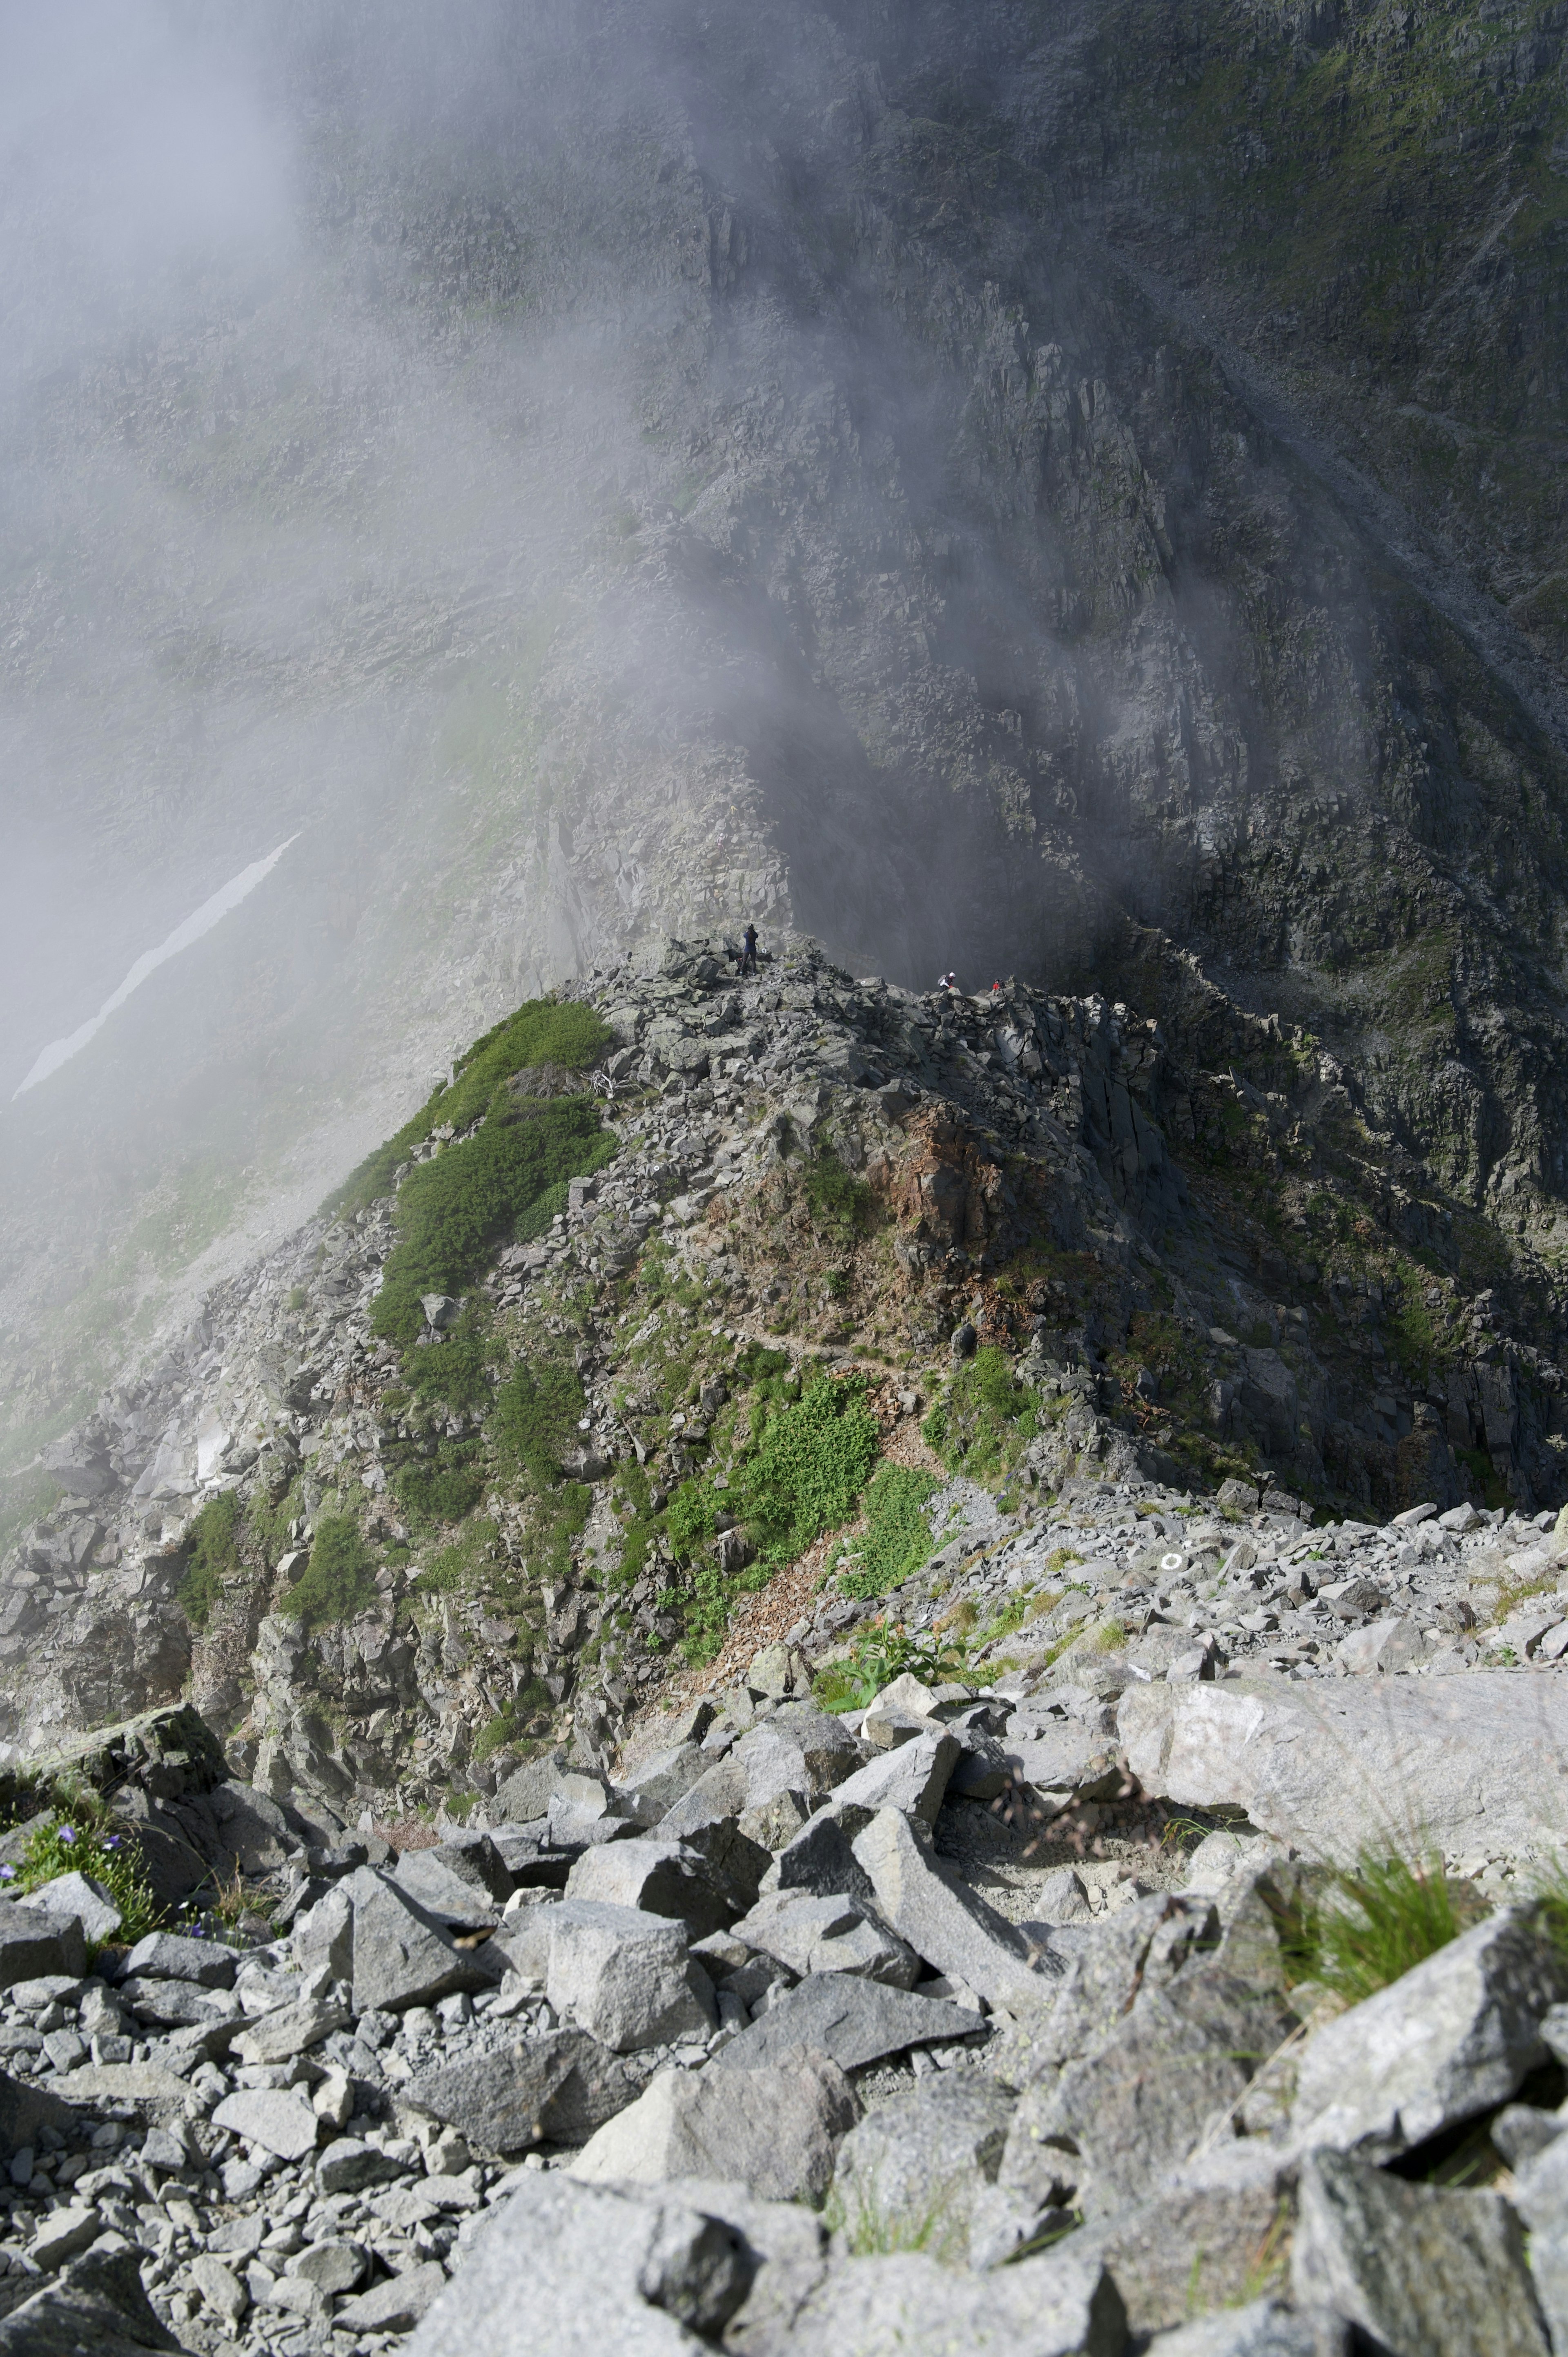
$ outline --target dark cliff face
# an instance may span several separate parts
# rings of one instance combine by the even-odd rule
[[[1541,10],[1478,29],[1457,9],[1294,16],[1227,6],[786,10],[565,7],[522,16],[471,0],[446,10],[317,9],[224,59],[280,156],[280,218],[194,272],[170,263],[10,390],[13,509],[59,521],[5,590],[4,694],[18,726],[50,751],[59,825],[113,920],[43,947],[23,978],[27,1055],[107,995],[134,955],[225,873],[303,826],[294,871],[5,1125],[18,1422],[52,1413],[78,1360],[39,1373],[36,1276],[48,1255],[57,1304],[171,1197],[195,1206],[157,1242],[164,1271],[294,1176],[324,1183],[502,1005],[666,929],[799,921],[853,965],[926,985],[940,968],[1129,990],[1138,926],[1163,929],[1241,999],[1318,1033],[1443,1184],[1552,1240],[1568,1147],[1561,1006],[1563,737],[1552,609],[1556,34]],[[92,1309],[112,1334],[148,1275],[124,1252]]]

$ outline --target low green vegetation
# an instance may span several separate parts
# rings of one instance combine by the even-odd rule
[[[241,1522],[240,1502],[233,1492],[224,1492],[208,1501],[196,1517],[189,1533],[187,1566],[176,1597],[191,1628],[204,1632],[222,1595],[225,1579],[242,1568],[238,1544]]]
[[[456,1326],[438,1341],[405,1351],[404,1371],[407,1392],[424,1404],[437,1403],[462,1411],[488,1405],[491,1395],[489,1341],[475,1303],[467,1302]]]
[[[527,1472],[538,1485],[549,1485],[561,1476],[563,1457],[576,1437],[577,1425],[586,1407],[583,1386],[575,1372],[559,1362],[540,1360],[531,1363],[519,1360],[498,1390],[490,1426],[503,1470]]]
[[[873,1208],[872,1191],[864,1180],[857,1179],[830,1150],[812,1157],[804,1172],[804,1192],[811,1219],[819,1230],[848,1239],[870,1226]]]
[[[964,1681],[968,1673],[967,1653],[961,1641],[933,1632],[912,1635],[903,1626],[874,1621],[856,1632],[847,1657],[825,1666],[815,1680],[816,1699],[824,1710],[834,1713],[865,1706],[892,1680],[907,1673],[933,1686]]]
[[[1355,2005],[1376,1994],[1451,1942],[1483,1912],[1480,1900],[1469,1887],[1445,1873],[1439,1859],[1382,1855],[1378,1849],[1363,1847],[1353,1867],[1332,1867],[1316,1886],[1276,1906],[1276,1918],[1288,1981],[1312,1983]]]
[[[59,1815],[29,1835],[19,1866],[0,1867],[0,1877],[16,1895],[24,1896],[61,1875],[78,1871],[102,1884],[124,1920],[116,1943],[130,1945],[158,1927],[163,1912],[145,1878],[135,1838],[131,1831],[118,1829],[97,1793],[83,1792],[62,1805]]]
[[[452,1145],[409,1174],[397,1197],[395,1243],[371,1313],[376,1332],[410,1346],[424,1329],[422,1295],[458,1293],[480,1271],[497,1241],[508,1233],[522,1238],[542,1232],[565,1206],[567,1180],[600,1168],[614,1156],[616,1141],[602,1130],[596,1105],[587,1098],[518,1099],[501,1085],[478,1133]]]
[[[917,1570],[930,1554],[934,1541],[923,1508],[940,1486],[934,1477],[923,1470],[886,1463],[879,1466],[865,1494],[864,1534],[855,1541],[853,1565],[839,1574],[838,1586],[845,1595],[868,1598],[890,1591]]]
[[[478,1504],[484,1493],[485,1479],[478,1440],[446,1437],[429,1446],[429,1453],[414,1456],[400,1465],[393,1476],[393,1491],[404,1511],[415,1524],[426,1531],[462,1522]]]
[[[1005,1352],[988,1345],[955,1370],[941,1398],[934,1405],[922,1423],[923,1437],[951,1471],[961,1469],[972,1478],[981,1480],[1004,1478],[1039,1426],[1033,1394],[1020,1383]]]
[[[701,1474],[682,1484],[671,1501],[665,1523],[673,1554],[686,1565],[690,1588],[684,1598],[685,1653],[693,1662],[709,1661],[719,1649],[736,1595],[763,1586],[775,1569],[793,1560],[824,1533],[853,1518],[876,1462],[880,1437],[860,1379],[836,1381],[818,1375],[797,1401],[756,1402],[752,1450],[738,1467],[726,1493],[717,1493]],[[710,1549],[720,1505],[745,1526],[756,1557],[743,1571],[725,1573]]]
[[[375,1565],[355,1523],[342,1516],[323,1518],[317,1525],[306,1572],[282,1600],[279,1609],[308,1628],[320,1623],[343,1621],[367,1609],[376,1600]]]
[[[437,1127],[463,1131],[491,1105],[498,1090],[518,1071],[550,1064],[564,1071],[586,1071],[614,1042],[614,1035],[592,1008],[544,998],[528,1002],[474,1043],[456,1066],[452,1082],[438,1087],[416,1114],[359,1167],[324,1208],[339,1216],[348,1215],[391,1193],[395,1168]]]

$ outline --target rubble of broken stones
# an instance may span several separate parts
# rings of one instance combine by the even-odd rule
[[[947,1484],[926,1507],[938,1544],[930,1557],[899,1587],[873,1599],[846,1599],[826,1588],[789,1638],[815,1661],[873,1613],[922,1634],[961,1609],[973,1626],[1003,1625],[978,1660],[1003,1656],[1030,1686],[1049,1663],[1069,1679],[1096,1659],[1113,1682],[1208,1680],[1230,1668],[1272,1670],[1295,1680],[1385,1674],[1447,1675],[1477,1667],[1554,1663],[1568,1653],[1568,1510],[1535,1515],[1422,1502],[1379,1527],[1351,1519],[1312,1524],[1310,1506],[1279,1488],[1230,1480],[1209,1501],[1144,1480],[1069,1476],[1049,1501],[1003,1512],[991,1491],[961,1478]]]
[[[1133,1682],[1114,1702],[1056,1683],[1027,1695],[897,1680],[847,1718],[768,1694],[745,1730],[703,1700],[611,1780],[547,1754],[519,1769],[495,1796],[495,1821],[381,1860],[318,1852],[268,1941],[250,1948],[160,1932],[124,1951],[101,1892],[73,1876],[0,1910],[0,2137],[7,2164],[0,2352],[363,2352],[403,2345],[415,2357],[533,2357],[592,2349],[818,2357],[999,2348],[1028,2357],[1252,2357],[1445,2349],[1568,2350],[1568,1956],[1522,1892],[1365,2004],[1340,2012],[1288,1982],[1277,1923],[1331,1833],[1321,1797],[1351,1748],[1390,1791],[1396,1760],[1444,1840],[1489,1806],[1498,1839],[1549,1847],[1540,1762],[1568,1745],[1560,1673],[1343,1682],[1338,1721],[1316,1689],[1279,1677]],[[1116,1882],[983,1834],[1004,1795],[1027,1795],[1032,1824],[1127,1793],[1132,1773],[1147,1797],[1228,1803],[1195,1852],[1161,1851]],[[1478,2190],[1434,2180],[1466,2135],[1495,2180]],[[1361,1706],[1388,1723],[1382,1760]]]

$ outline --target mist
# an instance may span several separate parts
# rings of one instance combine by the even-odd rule
[[[853,967],[926,988],[944,968],[1082,985],[1130,920],[1203,927],[1215,872],[1290,779],[1329,773],[1353,797],[1377,772],[1366,673],[1373,595],[1355,537],[1323,517],[1074,237],[1048,176],[1062,70],[1052,27],[1006,11],[502,5],[500,0],[245,8],[224,0],[95,0],[59,22],[1,13],[0,746],[8,856],[0,882],[0,1426],[21,1458],[203,1282],[307,1210],[471,1039],[517,999],[673,932],[805,927]],[[1338,699],[1284,711],[1258,644],[1251,587],[1225,578],[1224,509],[1251,500],[1251,551],[1318,632]],[[285,841],[287,858],[96,1024],[136,962]]]

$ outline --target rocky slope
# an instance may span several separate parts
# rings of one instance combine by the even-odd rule
[[[434,1099],[421,1136],[370,1164],[350,1201],[215,1292],[155,1371],[111,1395],[50,1454],[66,1497],[0,1567],[8,1740],[22,1752],[188,1690],[269,1792],[302,1791],[385,1819],[492,1790],[515,1748],[570,1728],[598,1757],[650,1694],[792,1600],[774,1632],[818,1657],[864,1620],[945,1621],[960,1639],[1028,1603],[1053,1641],[1138,1564],[1143,1526],[1197,1534],[1177,1577],[1133,1589],[1137,1614],[1311,1674],[1338,1666],[1337,1622],[1415,1607],[1365,1662],[1471,1661],[1521,1586],[1551,1593],[1550,1561],[1525,1561],[1563,1494],[1568,1408],[1551,1287],[1510,1274],[1496,1240],[1376,1128],[1331,1058],[1219,998],[1189,967],[1166,966],[1167,1028],[1126,1008],[1004,985],[977,1000],[850,981],[808,942],[781,940],[758,979],[740,980],[723,943],[671,944],[654,971],[616,970],[570,1001],[604,1023],[586,1100],[527,1093],[585,1084],[529,1067],[507,1102],[594,1104],[578,1168],[555,1215],[495,1225],[458,1294],[427,1293],[403,1345],[387,1330],[417,1188],[470,1151]],[[1250,1630],[1228,1616],[1223,1514],[1267,1497],[1336,1527],[1309,1543],[1364,1601],[1314,1601],[1322,1573],[1246,1573]],[[1426,1505],[1453,1530],[1391,1551],[1379,1523]],[[1455,1275],[1486,1253],[1502,1282],[1469,1297]],[[315,1566],[339,1543],[353,1553],[341,1593]]]
[[[1158,927],[1242,1006],[1308,1029],[1345,1067],[1372,1118],[1455,1196],[1553,1253],[1562,1176],[1561,728],[1507,651],[1515,494],[1417,498],[1398,437],[1491,401],[1482,347],[1551,344],[1530,273],[1551,262],[1555,34],[1544,19],[1357,10],[1305,23],[1206,5],[1174,17],[1157,40],[1127,11],[643,11],[577,8],[506,33],[478,11],[434,48],[418,10],[371,22],[349,5],[256,69],[295,145],[294,240],[240,267],[157,282],[157,333],[15,390],[26,509],[72,519],[16,576],[0,645],[19,723],[43,741],[69,704],[76,754],[58,806],[100,877],[158,861],[162,908],[195,842],[217,858],[238,792],[272,840],[309,821],[288,888],[145,986],[119,1031],[6,1116],[8,1430],[24,1463],[117,1366],[120,1338],[192,1261],[329,1177],[406,1107],[418,1079],[521,994],[657,937],[755,916],[811,926],[842,959],[918,985],[945,965],[1144,1004],[1144,926]],[[1376,183],[1389,252],[1324,272],[1295,223],[1298,152],[1339,115]],[[1473,250],[1481,254],[1441,392],[1399,400],[1412,360],[1378,307]],[[1267,160],[1211,133],[1227,106],[1251,109],[1240,56],[1280,121]],[[1444,136],[1496,160],[1431,176],[1422,113],[1441,56]],[[1418,548],[1333,474],[1347,452],[1412,508]],[[1329,143],[1300,167],[1331,176],[1337,253],[1357,240],[1356,178]],[[68,933],[113,985],[136,949],[124,916]],[[59,967],[45,940],[17,980],[41,1040]],[[173,570],[158,555],[171,505],[199,523]],[[1547,433],[1551,397],[1521,365],[1509,381]],[[1545,541],[1522,596],[1551,601]],[[1278,271],[1337,290],[1315,309]]]
[[[1374,1125],[1334,1060],[1150,949],[1167,1017],[1007,983],[976,999],[853,980],[806,939],[779,938],[753,979],[721,939],[678,942],[499,1024],[317,1222],[211,1297],[153,1375],[107,1397],[54,1453],[70,1498],[0,1570],[10,1716],[0,1898],[0,2127],[11,2154],[0,2350],[185,2347],[199,2357],[639,2346],[800,2356],[965,2346],[1219,2357],[1461,2344],[1544,2353],[1563,2336],[1562,1809],[1568,1571],[1552,1289]],[[131,1857],[171,1925],[140,1938],[95,1868]],[[1500,1281],[1477,1300],[1453,1275],[1487,1250]],[[1391,1926],[1369,1965],[1353,1926]]]

